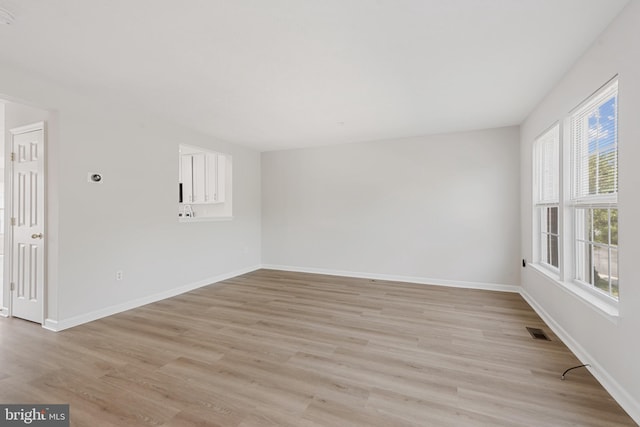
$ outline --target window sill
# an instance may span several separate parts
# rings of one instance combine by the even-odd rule
[[[570,295],[576,297],[586,305],[613,323],[617,323],[619,316],[618,304],[614,302],[608,302],[594,295],[576,283],[561,281],[558,276],[548,269],[538,264],[529,264],[532,269],[550,280],[561,289]]]
[[[534,267],[538,272],[542,273],[557,282],[561,283],[559,276],[559,270],[546,264],[540,263],[532,263],[528,266]]]
[[[179,217],[178,220],[179,223],[186,223],[205,222],[228,221],[229,221],[233,220],[233,216],[223,216],[219,217]]]

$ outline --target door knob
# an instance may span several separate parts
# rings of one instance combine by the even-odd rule
[[[43,233],[39,233],[37,234],[32,234],[31,237],[33,239],[42,239],[43,237]]]

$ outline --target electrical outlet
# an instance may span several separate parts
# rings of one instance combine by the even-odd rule
[[[118,281],[122,281],[123,279],[123,271],[121,270],[117,270],[116,273],[116,280]]]

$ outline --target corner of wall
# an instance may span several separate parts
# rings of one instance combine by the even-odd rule
[[[611,395],[620,405],[636,422],[640,422],[640,401],[626,391],[624,387],[611,376],[606,369],[547,312],[525,289],[521,289],[520,293],[525,300],[570,350],[574,353],[581,363],[590,365],[587,368],[596,379]]]

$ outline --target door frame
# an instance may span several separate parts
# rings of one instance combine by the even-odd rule
[[[47,211],[47,127],[45,121],[41,121],[10,129],[9,133],[11,136],[10,141],[4,141],[8,147],[4,150],[8,155],[5,161],[5,167],[9,170],[8,178],[5,182],[5,219],[10,220],[5,222],[5,240],[9,243],[4,247],[8,249],[5,254],[4,288],[9,291],[4,293],[9,296],[6,306],[8,309],[8,317],[13,317],[13,302],[15,290],[11,289],[14,274],[13,269],[13,240],[14,234],[13,225],[14,205],[13,207],[14,195],[14,184],[13,180],[14,174],[15,154],[13,151],[14,136],[24,133],[41,130],[43,131],[43,147],[42,151],[43,163],[43,186],[42,190],[43,194],[43,233],[45,237],[43,241],[43,281],[42,304],[42,319],[40,324],[44,326],[47,312],[48,296],[48,287],[47,250],[48,246],[47,221],[48,218]]]

